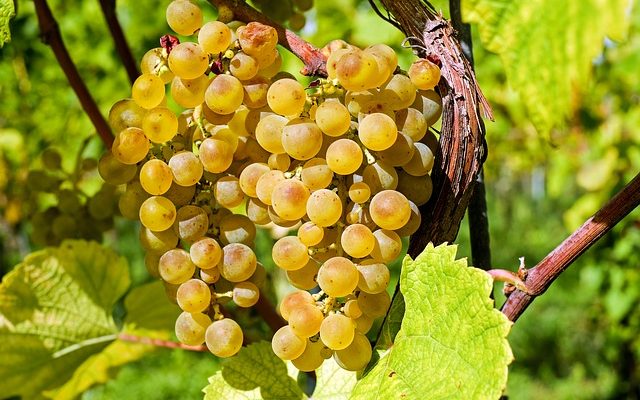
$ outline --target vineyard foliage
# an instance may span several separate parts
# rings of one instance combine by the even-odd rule
[[[79,159],[98,158],[104,149],[48,47],[40,42],[33,2],[0,1],[0,99],[0,277],[0,341],[0,357],[15,368],[0,367],[0,393],[31,398],[203,398],[235,398],[366,399],[401,393],[413,398],[428,392],[430,397],[498,398],[503,390],[515,399],[563,399],[624,398],[638,393],[639,374],[631,367],[640,360],[639,270],[637,211],[575,264],[510,330],[510,323],[492,306],[490,278],[461,257],[470,256],[466,224],[460,228],[459,246],[431,246],[414,261],[407,259],[391,268],[405,301],[372,329],[369,338],[378,344],[376,356],[363,375],[345,371],[328,361],[318,371],[314,391],[311,379],[271,353],[269,328],[249,311],[238,311],[238,320],[251,344],[233,358],[221,363],[207,352],[179,355],[183,350],[168,350],[122,338],[174,340],[173,325],[180,310],[166,299],[163,286],[147,274],[135,224],[118,218],[101,243],[73,241],[42,249],[29,241],[35,227],[28,222],[27,171],[45,167],[39,155],[48,147],[62,152],[62,169],[75,172]],[[522,255],[530,268],[640,170],[639,122],[640,12],[627,0],[608,2],[463,0],[463,16],[474,28],[474,52],[478,79],[495,112],[497,122],[486,124],[489,156],[485,165],[494,267],[515,270]],[[55,0],[49,1],[73,59],[105,116],[114,100],[129,96],[129,85],[96,0],[73,4]],[[317,0],[300,35],[319,47],[338,37],[363,47],[381,41],[394,47],[405,70],[414,58],[401,44],[403,35],[375,15],[366,1]],[[150,1],[118,0],[118,16],[137,60],[168,31],[162,6]],[[270,274],[266,295],[276,305],[288,291],[288,282],[269,257],[273,241],[265,230],[257,234],[256,252]],[[94,170],[86,170],[77,184],[90,195],[99,189],[102,181]],[[303,64],[282,49],[283,67],[296,75]],[[198,1],[207,19],[215,18],[216,10],[204,1]],[[56,202],[49,194],[36,199],[38,208]],[[434,5],[447,14],[448,2],[436,1]],[[497,304],[504,300],[499,290],[495,291]]]

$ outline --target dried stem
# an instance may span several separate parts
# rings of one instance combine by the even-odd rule
[[[39,25],[43,41],[51,47],[70,84],[79,100],[84,110],[92,122],[104,144],[110,148],[113,142],[113,136],[107,123],[89,92],[76,67],[71,59],[62,39],[58,25],[46,1],[47,0],[34,0]]]
[[[602,237],[635,208],[640,204],[640,173],[633,180],[612,198],[609,202],[559,245],[533,268],[527,271],[525,283],[528,290],[528,294],[518,290],[514,291],[508,298],[502,308],[502,312],[512,321],[516,321],[518,318],[535,298],[545,292],[554,280],[582,254]]]
[[[114,41],[115,46],[127,73],[130,82],[133,84],[140,73],[125,36],[116,14],[116,0],[99,0],[100,5],[106,21]]]
[[[278,33],[279,40],[279,44],[286,48],[299,58],[305,65],[301,73],[306,75],[326,77],[326,59],[322,53],[315,47],[291,31],[278,24],[250,6],[246,2],[239,0],[210,0],[208,1],[218,8],[226,7],[233,11],[234,19],[244,22],[259,22],[274,27]]]
[[[120,333],[117,337],[119,340],[136,343],[151,345],[156,347],[160,347],[174,349],[180,349],[192,351],[203,352],[208,351],[207,347],[203,345],[197,346],[186,345],[181,343],[172,341],[153,338],[140,336],[124,333]]]

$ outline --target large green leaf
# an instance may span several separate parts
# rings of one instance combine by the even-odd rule
[[[9,22],[15,14],[15,9],[13,0],[0,0],[0,48],[5,44],[3,43],[9,42],[11,38],[9,26]]]
[[[114,304],[124,293],[130,284],[126,261],[113,252],[93,242],[77,241],[68,241],[58,248],[50,248],[31,254],[3,279],[0,290],[0,358],[3,362],[0,368],[0,392],[3,396],[20,395],[27,399],[41,398],[41,391],[54,389],[68,380],[76,368],[92,355],[100,351],[117,337],[118,329],[111,315]]]
[[[331,358],[325,361],[320,368],[316,371],[317,377],[317,381],[315,389],[312,396],[312,400],[343,400],[348,398],[357,382],[356,377],[356,373],[344,370]]]
[[[605,36],[614,40],[621,40],[626,36],[629,20],[630,0],[476,0],[463,0],[463,15],[466,21],[477,23],[483,44],[491,51],[499,54],[504,64],[510,86],[519,93],[533,122],[541,133],[546,134],[552,128],[560,124],[570,112],[576,94],[585,84],[590,76],[593,60],[602,53]]]
[[[493,307],[493,302],[489,297],[492,287],[492,280],[486,272],[467,266],[466,260],[455,260],[457,246],[441,245],[435,248],[431,244],[413,261],[407,256],[404,261],[399,284],[407,307],[400,329],[391,348],[383,354],[377,364],[358,382],[351,398],[360,400],[400,398],[415,399],[499,399],[507,381],[507,367],[513,357],[506,338],[511,325],[505,316]]]
[[[278,400],[289,400],[306,399],[307,397],[298,386],[296,380],[289,375],[287,365],[273,353],[270,343],[262,341],[243,348],[238,355],[227,360],[221,370],[209,379],[209,385],[203,390],[205,394],[205,400],[217,400],[221,399],[230,400],[238,399],[247,400],[251,399]]]

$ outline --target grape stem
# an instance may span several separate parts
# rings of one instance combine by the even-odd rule
[[[101,8],[114,42],[117,51],[129,78],[130,83],[133,84],[140,74],[138,68],[127,41],[121,26],[117,18],[116,11],[116,0],[99,0]]]
[[[43,42],[51,47],[53,52],[69,83],[79,100],[83,109],[89,117],[97,132],[104,144],[110,149],[114,139],[110,128],[105,119],[87,88],[70,56],[68,51],[63,41],[58,24],[45,0],[34,0],[35,8]]]
[[[125,333],[121,333],[117,335],[117,339],[128,342],[143,344],[158,347],[168,348],[173,349],[180,349],[199,352],[204,352],[208,351],[207,347],[203,345],[197,346],[186,345],[182,343],[154,338],[139,336],[131,334]]]
[[[279,44],[297,56],[305,65],[301,72],[303,75],[323,77],[327,77],[326,66],[326,59],[321,51],[294,33],[269,18],[243,1],[235,0],[209,0],[209,2],[219,9],[221,7],[228,7],[233,13],[234,19],[245,23],[256,22],[271,26],[277,30]]]

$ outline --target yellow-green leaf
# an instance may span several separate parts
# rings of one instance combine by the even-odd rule
[[[628,29],[630,0],[464,0],[463,4],[463,16],[467,22],[477,23],[482,41],[487,49],[500,55],[504,65],[509,83],[520,95],[533,122],[541,133],[547,134],[550,129],[561,124],[570,112],[575,95],[585,84],[590,76],[593,60],[602,53],[605,37],[614,40],[623,40]]]
[[[312,400],[343,400],[348,398],[354,387],[357,381],[355,372],[347,371],[343,369],[331,358],[324,361],[322,365],[316,372],[317,377],[316,386],[312,396]]]
[[[13,0],[0,0],[0,48],[7,42],[11,40],[9,25],[10,20],[15,16],[15,9]]]
[[[3,279],[0,290],[0,358],[3,362],[0,368],[0,392],[4,396],[20,395],[29,399],[42,398],[42,391],[55,389],[68,380],[76,368],[92,355],[99,352],[116,338],[118,330],[111,314],[116,300],[122,296],[130,284],[127,263],[123,258],[94,242],[78,241],[66,241],[58,248],[49,248],[31,254]]]
[[[431,244],[413,261],[407,256],[404,261],[400,281],[400,288],[404,298],[406,309],[400,330],[397,334],[393,346],[381,355],[376,365],[358,382],[351,398],[356,400],[393,399],[399,398],[416,399],[499,399],[507,380],[507,367],[513,357],[506,338],[511,324],[504,315],[494,308],[490,296],[492,281],[487,273],[479,269],[468,267],[466,260],[455,260],[457,246],[441,245],[435,248]]]

